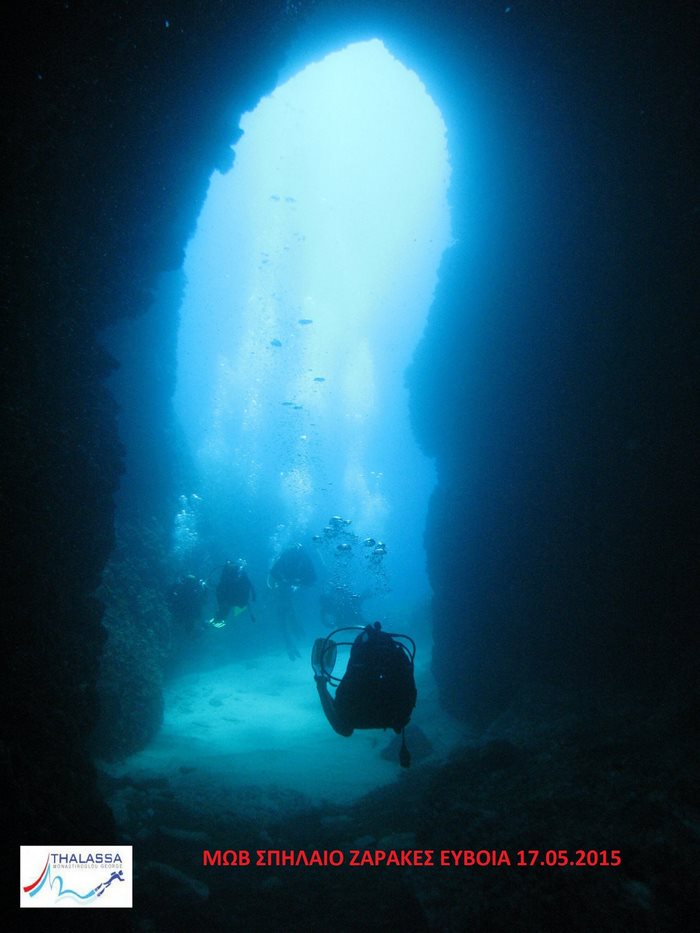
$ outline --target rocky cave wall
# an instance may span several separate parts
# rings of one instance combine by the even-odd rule
[[[11,838],[24,842],[113,838],[112,816],[99,800],[85,748],[98,714],[96,685],[103,642],[102,607],[93,595],[113,545],[114,498],[123,464],[114,403],[103,385],[114,363],[99,347],[99,329],[123,317],[143,314],[160,271],[179,267],[212,171],[228,164],[238,116],[274,86],[277,66],[294,25],[293,11],[264,0],[253,7],[234,3],[171,3],[165,13],[158,3],[28,3],[19,10],[7,36],[12,79],[5,135],[7,296],[2,347],[3,430],[2,525],[6,540],[3,567],[5,677],[1,678],[4,705],[3,778]],[[154,436],[162,436],[167,412],[153,412]]]
[[[580,10],[553,3],[498,52],[480,107],[465,215],[474,219],[464,250],[447,257],[433,314],[410,375],[414,424],[427,450],[438,458],[440,483],[431,507],[425,539],[434,594],[434,667],[446,706],[474,723],[487,723],[511,704],[530,704],[534,696],[573,694],[581,706],[621,704],[643,718],[660,705],[690,709],[697,703],[697,530],[698,394],[697,131],[689,117],[699,84],[692,48],[696,27],[682,12],[647,6],[582,4]],[[479,61],[478,46],[465,49],[465,61]]]
[[[111,364],[97,343],[102,325],[146,310],[159,272],[178,268],[213,169],[226,165],[238,115],[273,87],[288,55],[288,72],[346,41],[380,34],[399,58],[419,73],[446,118],[454,170],[452,196],[459,244],[446,258],[428,330],[410,375],[414,424],[425,449],[437,458],[439,478],[426,536],[435,601],[435,670],[446,705],[465,719],[487,721],[534,679],[607,688],[614,683],[634,692],[678,668],[676,643],[691,644],[690,453],[692,430],[689,303],[693,284],[687,189],[693,171],[683,115],[691,76],[678,67],[687,24],[645,8],[587,4],[584,12],[564,2],[519,5],[398,2],[233,3],[213,2],[154,4],[28,4],[15,24],[13,91],[5,145],[9,199],[8,300],[2,362],[4,413],[2,525],[5,531],[4,702],[3,774],[17,842],[111,838],[111,818],[98,799],[84,747],[96,717],[96,681],[103,640],[100,605],[92,596],[113,543],[113,499],[122,463],[113,403],[103,384]]]

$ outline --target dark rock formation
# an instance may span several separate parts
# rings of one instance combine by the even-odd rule
[[[435,669],[446,705],[465,718],[488,722],[533,680],[657,698],[672,684],[686,691],[698,644],[690,613],[694,595],[692,515],[697,414],[695,201],[690,188],[697,162],[688,114],[694,86],[693,24],[680,7],[594,3],[463,4],[376,0],[370,3],[184,2],[113,3],[28,3],[15,10],[10,112],[5,122],[7,290],[0,370],[3,390],[2,497],[4,622],[3,739],[4,802],[16,821],[12,838],[24,842],[107,840],[114,834],[110,814],[98,799],[84,747],[96,720],[96,683],[104,636],[95,590],[113,544],[113,499],[123,462],[113,404],[103,385],[111,364],[97,342],[100,327],[145,311],[159,273],[179,266],[213,169],[227,164],[237,117],[275,84],[278,75],[347,41],[377,35],[424,80],[449,125],[457,244],[445,262],[430,324],[411,373],[414,423],[424,448],[437,457],[440,481],[426,530],[435,600]],[[159,431],[166,412],[152,412]]]
[[[231,919],[251,918],[257,931],[278,931],[282,917],[285,930],[327,930],[329,916],[337,929],[432,931],[490,930],[664,931],[692,930],[700,899],[697,833],[687,815],[697,809],[698,793],[691,761],[697,737],[666,722],[662,740],[651,740],[645,726],[619,715],[585,716],[575,712],[573,717],[545,723],[525,740],[520,723],[510,739],[496,732],[482,744],[464,747],[439,765],[418,765],[394,784],[376,790],[351,806],[335,807],[256,788],[231,811],[211,789],[211,777],[204,772],[189,793],[175,793],[171,782],[119,783],[104,790],[121,814],[124,831],[135,841],[144,870],[136,882],[140,921],[159,931],[183,928],[230,929]],[[220,850],[231,839],[254,856],[257,849],[279,853],[342,852],[343,863],[337,867],[290,867],[271,861],[264,867],[206,867],[193,855]],[[350,865],[353,849],[359,858],[408,852],[413,864]],[[172,891],[153,874],[176,881]]]
[[[6,538],[3,561],[3,655],[8,670],[2,679],[5,806],[13,821],[12,840],[37,843],[84,839],[108,841],[115,834],[110,814],[97,797],[84,747],[97,719],[96,679],[105,636],[95,591],[113,544],[113,500],[122,467],[122,450],[117,436],[115,404],[103,385],[113,363],[97,344],[100,327],[146,310],[159,273],[179,266],[212,170],[229,162],[237,116],[273,86],[292,18],[264,0],[253,8],[232,3],[171,4],[166,15],[158,4],[28,3],[21,8],[6,32],[12,77],[3,141],[6,191],[5,264],[7,286],[0,365],[3,395],[2,527]],[[165,412],[153,412],[154,431],[159,432]]]
[[[447,258],[431,319],[411,374],[414,423],[425,448],[436,456],[441,480],[431,509],[426,538],[435,597],[435,668],[447,706],[464,718],[486,722],[536,680],[570,687],[589,698],[631,694],[651,705],[670,691],[693,693],[698,642],[692,608],[697,602],[697,533],[693,468],[698,453],[697,320],[697,214],[691,190],[697,175],[697,147],[688,123],[688,104],[697,90],[697,72],[684,36],[694,35],[693,25],[650,6],[625,9],[551,4],[543,14],[512,8],[522,20],[498,53],[489,33],[486,56],[498,56],[498,77],[480,88],[479,112],[470,114],[470,185],[459,212],[466,237]],[[479,53],[466,42],[464,75]],[[470,86],[463,102],[475,106]]]
[[[165,662],[171,646],[170,616],[165,599],[167,579],[165,567],[162,527],[154,521],[129,525],[122,520],[117,527],[117,543],[105,569],[99,593],[106,606],[103,622],[108,634],[102,656],[98,686],[100,717],[92,737],[91,748],[100,759],[119,759],[143,748],[156,734],[162,723],[164,704],[162,691]]]

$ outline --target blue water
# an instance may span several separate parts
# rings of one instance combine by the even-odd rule
[[[428,500],[435,482],[434,464],[419,451],[412,433],[404,374],[425,325],[442,253],[451,240],[447,195],[449,168],[444,122],[420,81],[375,41],[353,45],[302,71],[244,116],[233,171],[214,177],[184,264],[186,282],[180,314],[175,411],[195,467],[191,488],[182,488],[193,525],[208,529],[192,554],[212,565],[242,555],[260,579],[281,550],[298,541],[308,545],[335,514],[349,521],[359,542],[370,536],[386,543],[382,582],[360,571],[365,554],[346,555],[346,581],[406,606],[429,597],[422,538]],[[338,562],[314,548],[319,579],[338,578]],[[185,532],[174,543],[180,560],[187,545]],[[373,610],[384,618],[392,612],[387,603]]]

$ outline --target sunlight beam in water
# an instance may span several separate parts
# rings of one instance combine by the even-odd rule
[[[243,542],[268,540],[276,527],[291,541],[319,530],[333,513],[348,516],[360,531],[387,539],[394,562],[394,587],[427,590],[422,540],[428,498],[434,483],[434,466],[419,451],[410,430],[404,373],[423,330],[442,253],[451,241],[447,193],[449,170],[444,121],[417,76],[394,59],[379,40],[349,46],[308,67],[274,91],[240,121],[244,134],[235,148],[235,166],[226,176],[215,174],[184,264],[188,284],[181,310],[175,407],[199,472],[202,498],[222,528],[233,525]]]

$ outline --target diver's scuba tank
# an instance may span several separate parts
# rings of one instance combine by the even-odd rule
[[[414,676],[415,641],[407,635],[383,632],[378,621],[374,625],[343,627],[335,630],[324,638],[317,638],[313,644],[311,661],[317,685],[323,684],[323,690],[319,689],[325,713],[335,731],[344,736],[350,736],[355,729],[391,728],[402,736],[399,757],[400,767],[409,768],[412,760],[405,741],[405,727],[408,723],[417,698]],[[342,676],[333,675],[339,646],[350,648],[350,653],[347,668]],[[354,632],[353,640],[335,641],[333,637],[344,632]],[[335,697],[327,693],[327,684],[336,688]]]

